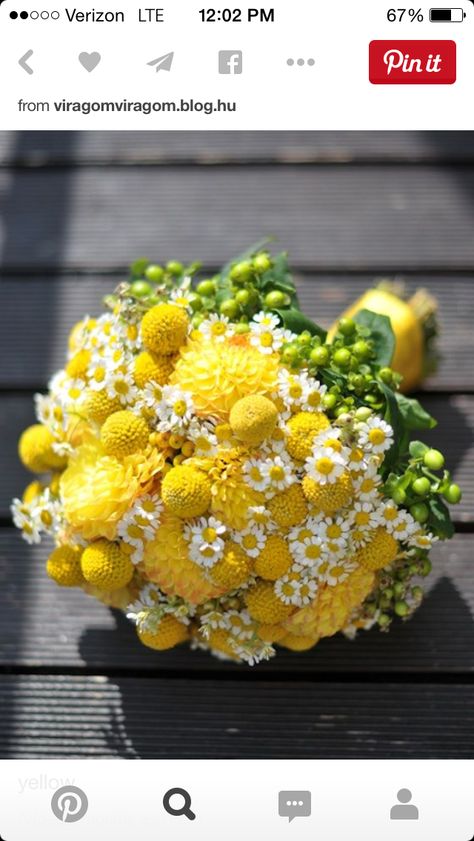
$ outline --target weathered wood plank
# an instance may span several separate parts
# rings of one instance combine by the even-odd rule
[[[245,164],[266,161],[285,163],[340,163],[355,162],[364,163],[404,161],[408,162],[453,161],[474,161],[474,132],[364,132],[352,131],[304,132],[300,131],[276,132],[184,132],[124,131],[108,132],[98,131],[70,132],[27,132],[0,132],[0,165],[39,166],[98,164],[159,164],[192,162],[209,165],[226,162]]]
[[[344,683],[212,681],[90,677],[1,677],[0,682],[1,717],[0,722],[0,755],[5,758],[267,758],[470,758],[474,745],[472,685],[437,685]]]
[[[190,652],[186,645],[165,653],[157,653],[143,647],[136,638],[134,628],[120,612],[109,610],[77,589],[60,589],[46,576],[44,565],[49,550],[47,545],[28,547],[12,529],[1,529],[0,534],[0,585],[2,593],[2,610],[0,614],[0,664],[4,667],[12,666],[113,671],[130,669],[156,673],[231,672],[250,675],[248,667],[224,663],[202,652]],[[434,571],[426,583],[429,592],[422,607],[410,622],[394,624],[389,634],[382,634],[376,630],[360,634],[354,643],[339,636],[322,641],[314,650],[301,654],[280,650],[276,658],[253,669],[250,673],[255,680],[269,674],[310,675],[316,679],[321,673],[350,674],[450,673],[461,674],[474,671],[474,611],[473,538],[468,535],[459,535],[451,543],[438,546],[433,551]]]
[[[199,259],[210,265],[218,265],[264,235],[274,235],[291,253],[295,268],[383,271],[473,269],[474,167],[425,166],[303,167],[285,165],[277,167],[204,167],[47,169],[0,171],[0,203],[3,209],[0,230],[0,255],[2,266],[36,270],[60,266],[121,268],[137,255],[155,255],[159,260],[180,254],[185,260]]]
[[[107,276],[6,277],[1,280],[2,306],[0,317],[0,387],[43,388],[51,375],[64,364],[68,331],[74,323],[86,314],[97,315],[103,310],[102,300],[126,275]],[[474,342],[472,315],[474,308],[474,278],[421,276],[407,281],[407,289],[412,290],[420,286],[425,287],[438,299],[441,328],[439,346],[442,357],[438,373],[425,384],[428,390],[470,391],[474,383],[469,351]],[[296,276],[301,305],[307,314],[326,327],[354,300],[378,279],[373,275],[357,277],[346,275],[319,275]]]
[[[462,395],[447,397],[443,395],[436,396],[427,394],[423,398],[424,405],[439,421],[439,427],[420,436],[429,443],[438,446],[446,455],[446,462],[464,491],[463,502],[452,510],[457,521],[473,523],[474,506],[474,446],[472,433],[474,422],[474,396]],[[32,397],[28,395],[7,394],[0,395],[0,433],[2,444],[0,455],[0,516],[7,516],[11,497],[20,494],[23,488],[31,478],[19,463],[17,455],[17,441],[22,430],[34,420],[34,410]]]

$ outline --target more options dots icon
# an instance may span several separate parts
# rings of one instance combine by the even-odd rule
[[[289,822],[298,817],[311,817],[311,792],[300,790],[285,790],[279,792],[278,801],[278,813],[280,817],[288,818]]]

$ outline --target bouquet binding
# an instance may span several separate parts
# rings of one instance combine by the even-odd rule
[[[394,617],[409,618],[423,599],[421,579],[430,573],[429,551],[434,541],[451,537],[453,529],[445,502],[458,503],[462,494],[444,467],[444,455],[413,438],[415,432],[436,425],[420,404],[398,391],[403,378],[390,367],[397,345],[389,317],[358,306],[328,334],[301,312],[285,254],[274,256],[255,248],[211,279],[197,280],[198,266],[170,262],[164,268],[141,259],[132,266],[130,277],[106,301],[109,311],[95,319],[86,316],[71,332],[67,365],[52,378],[47,395],[36,395],[38,422],[22,434],[18,449],[23,464],[39,476],[12,505],[13,520],[30,543],[49,535],[56,545],[47,562],[47,574],[62,587],[78,587],[107,604],[124,610],[135,625],[142,644],[161,651],[186,641],[227,659],[253,664],[273,656],[278,646],[299,652],[313,647],[320,639],[341,632],[352,638],[360,628],[388,630]]]

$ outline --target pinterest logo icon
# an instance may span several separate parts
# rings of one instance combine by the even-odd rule
[[[87,812],[88,808],[88,799],[84,791],[75,786],[66,786],[57,790],[52,798],[51,807],[54,815],[64,823],[72,823],[81,820]]]

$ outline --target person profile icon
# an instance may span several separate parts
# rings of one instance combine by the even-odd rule
[[[402,789],[398,791],[397,796],[399,803],[393,806],[390,813],[390,820],[419,820],[419,811],[417,807],[410,803],[413,794],[407,789]]]

